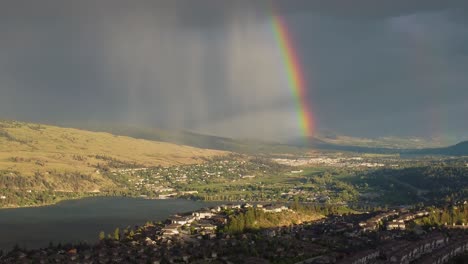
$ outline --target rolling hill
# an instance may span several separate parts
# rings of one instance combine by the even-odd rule
[[[439,142],[421,138],[411,137],[413,138],[395,137],[369,138],[363,138],[338,135],[332,135],[328,133],[326,134],[319,134],[308,140],[307,146],[312,149],[324,151],[338,151],[362,153],[387,154],[405,154],[408,152],[418,151],[433,147],[440,147],[443,145]],[[304,145],[304,140],[300,139],[290,142],[291,145],[299,146]]]
[[[432,148],[445,147],[444,143],[439,140],[425,138],[419,137],[398,137],[392,136],[373,138],[351,137],[352,136],[337,135],[331,132],[320,132],[316,135],[315,139],[323,143],[342,146],[364,147],[367,148],[390,149],[415,149]]]
[[[464,141],[452,146],[440,148],[431,148],[419,150],[414,150],[409,152],[409,154],[430,155],[435,155],[456,156],[468,156],[468,141]]]
[[[206,149],[211,149],[241,153],[254,154],[275,154],[290,153],[303,154],[309,150],[328,151],[339,151],[363,153],[394,154],[423,151],[429,148],[442,148],[443,144],[439,141],[415,137],[397,137],[363,138],[338,135],[331,132],[320,132],[315,137],[311,138],[305,143],[303,138],[284,143],[274,142],[262,140],[235,139],[209,135],[205,135],[187,131],[171,131],[155,128],[136,127],[116,125],[86,124],[77,127],[93,131],[109,133],[143,139],[159,141],[185,145]]]
[[[412,155],[430,155],[453,156],[468,156],[468,141],[461,142],[455,145],[446,147],[432,148],[414,148],[414,146],[410,145],[406,148],[387,147],[371,146],[359,145],[337,144],[331,143],[323,140],[315,139],[310,143],[310,147],[322,150],[341,151],[361,153],[389,154]]]
[[[292,153],[303,152],[306,148],[298,146],[276,142],[248,139],[235,139],[217,136],[200,134],[188,131],[172,131],[156,128],[140,127],[116,125],[83,124],[76,127],[98,132],[106,132],[117,135],[127,136],[135,138],[166,142],[190,146],[205,149],[212,149],[217,150],[251,154],[266,153]]]
[[[167,166],[179,164],[190,164],[203,162],[206,158],[227,154],[222,151],[203,149],[170,143],[145,140],[122,136],[118,136],[107,133],[86,131],[77,129],[19,122],[15,121],[0,121],[0,188],[21,187],[35,189],[51,189],[65,191],[88,190],[96,190],[104,186],[112,186],[113,182],[102,175],[101,171],[126,167]],[[11,186],[12,182],[18,183]]]

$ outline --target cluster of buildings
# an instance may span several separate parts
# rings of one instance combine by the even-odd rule
[[[203,184],[217,182],[232,182],[241,179],[251,179],[256,177],[255,173],[266,173],[269,167],[259,162],[252,162],[244,160],[234,159],[216,160],[201,164],[166,167],[121,169],[110,171],[114,175],[130,175],[133,177],[129,180],[129,186],[132,190],[139,191],[150,191],[159,193],[164,196],[174,195],[174,186],[179,185],[198,183]]]
[[[218,206],[211,209],[202,209],[191,213],[174,215],[169,218],[166,225],[162,229],[162,237],[169,237],[174,235],[178,235],[182,233],[189,234],[194,233],[203,235],[207,235],[211,238],[215,237],[215,233],[217,228],[221,225],[226,223],[227,219],[216,214],[221,211],[221,207]]]
[[[291,211],[287,206],[279,204],[270,204],[266,205],[258,204],[254,205],[247,203],[243,204],[232,204],[216,206],[209,209],[207,208],[184,214],[179,214],[172,216],[168,219],[167,224],[162,229],[162,236],[167,237],[183,233],[188,234],[195,234],[207,236],[210,238],[216,237],[216,229],[225,225],[228,221],[228,215],[221,213],[225,210],[237,210],[246,209],[254,207],[268,213],[280,213],[284,211]],[[186,231],[190,229],[190,232]]]
[[[431,252],[440,248],[448,244],[448,238],[438,233],[431,235],[424,239],[416,242],[412,241],[393,241],[389,243],[372,250],[367,250],[356,254],[340,262],[340,264],[355,264],[378,263],[379,261],[382,263],[391,263],[406,264],[421,257],[422,255],[431,253]]]
[[[393,211],[385,212],[381,213],[366,220],[359,223],[359,225],[362,229],[364,232],[369,231],[374,231],[378,229],[384,220],[385,221],[386,221],[392,217],[393,217],[399,214],[400,213],[395,210],[391,210]]]
[[[391,210],[393,211],[384,212],[377,215],[359,223],[359,227],[360,226],[364,232],[369,231],[376,231],[381,227],[385,226],[387,230],[405,230],[408,222],[413,220],[419,218],[429,215],[429,212],[423,211],[410,212],[403,210],[399,211],[395,210]]]
[[[339,167],[346,167],[350,168],[355,167],[365,167],[369,168],[382,167],[386,166],[386,164],[381,162],[375,162],[367,160],[361,157],[315,157],[311,158],[306,158],[292,159],[282,158],[272,159],[276,162],[283,165],[292,166],[302,166],[317,165],[321,165]]]
[[[310,188],[295,187],[290,189],[286,192],[280,192],[281,198],[288,200],[294,200],[295,196],[300,196],[304,198],[306,201],[310,202],[314,201],[322,203],[325,203],[331,200],[331,198],[328,190],[324,190],[320,191],[321,190],[314,191],[316,190],[310,190]]]
[[[454,257],[463,253],[468,252],[468,234],[465,233],[457,234],[459,236],[455,238],[450,238],[446,235],[441,233],[436,232],[430,234],[423,238],[417,241],[403,240],[397,240],[381,245],[374,249],[365,250],[355,254],[337,263],[342,264],[397,264],[407,264],[411,263],[430,264],[439,264],[446,263]]]
[[[387,231],[388,230],[393,230],[397,229],[400,230],[404,230],[406,229],[406,225],[408,222],[418,218],[424,217],[429,215],[429,212],[425,211],[418,211],[416,212],[411,212],[405,213],[399,216],[398,218],[394,219],[386,224]]]
[[[442,249],[427,255],[415,262],[415,264],[440,264],[447,263],[453,258],[461,254],[468,252],[468,238],[460,236],[456,236],[451,238],[451,243]]]

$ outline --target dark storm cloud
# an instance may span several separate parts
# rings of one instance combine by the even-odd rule
[[[385,1],[363,0],[348,1],[338,0],[321,0],[317,1],[301,0],[294,0],[290,1],[277,1],[282,10],[291,13],[312,13],[340,18],[364,20],[379,20],[385,18],[410,14],[424,12],[438,11],[447,9],[460,8],[467,8],[466,1],[462,0],[450,0],[446,1],[432,0],[419,0],[407,1],[403,0]]]
[[[460,120],[468,111],[468,78],[465,73],[468,65],[468,19],[466,1],[437,1],[433,0],[395,1],[358,0],[354,1],[325,0],[253,1],[186,0],[156,1],[93,0],[71,1],[46,0],[40,1],[16,0],[1,2],[0,7],[0,117],[52,122],[81,122],[86,121],[117,122],[192,129],[203,132],[232,136],[284,138],[298,136],[295,103],[286,85],[283,65],[269,25],[272,7],[285,16],[300,55],[319,129],[331,129],[339,133],[369,136],[392,135],[436,135],[447,131],[459,137],[465,136],[468,124]]]
[[[432,135],[439,132],[428,128],[439,122],[443,130],[456,130],[460,122],[460,115],[468,112],[467,102],[468,98],[467,79],[464,73],[468,62],[466,53],[460,49],[462,43],[468,43],[468,32],[465,26],[453,24],[449,19],[451,12],[444,10],[443,12],[421,13],[388,18],[380,20],[373,24],[361,24],[330,20],[326,27],[329,31],[315,30],[314,34],[300,35],[302,47],[318,47],[317,52],[306,57],[306,64],[315,65],[313,70],[317,89],[313,100],[318,105],[319,117],[324,121],[342,119],[332,125],[332,129],[346,130],[354,134],[367,133],[371,136],[377,130],[394,134],[419,134]],[[444,120],[436,120],[426,115],[436,110],[446,112],[437,117]],[[459,105],[458,110],[454,113],[452,105]],[[341,29],[341,34],[333,34]],[[367,132],[361,129],[367,127]]]

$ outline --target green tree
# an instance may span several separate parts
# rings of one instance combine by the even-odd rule
[[[239,216],[238,214],[238,228],[240,233],[244,232],[245,228],[245,219],[244,214],[240,214]]]
[[[442,225],[446,224],[450,224],[451,220],[450,214],[449,214],[447,209],[444,209],[441,215],[441,220],[440,220]]]
[[[250,208],[249,208],[246,213],[245,216],[245,228],[249,229],[253,227],[255,220],[255,216],[254,209]]]
[[[300,197],[296,196],[294,197],[294,201],[291,207],[293,211],[294,210],[295,211],[299,211],[301,209],[300,206],[299,202],[299,198]]]
[[[105,239],[106,235],[105,237],[105,232],[103,231],[102,230],[99,234],[99,240],[101,240],[101,241]]]
[[[114,232],[114,239],[116,240],[120,240],[120,229],[118,228],[116,228]]]

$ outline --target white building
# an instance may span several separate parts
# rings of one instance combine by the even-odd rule
[[[192,213],[192,217],[193,216],[196,218],[194,219],[201,220],[199,219],[209,218],[213,216],[215,214],[209,210],[199,210],[201,211],[196,211]]]

